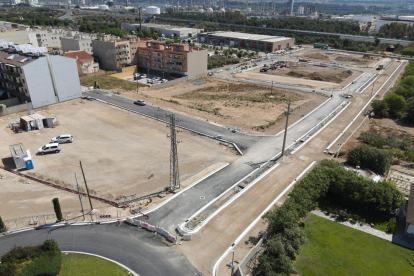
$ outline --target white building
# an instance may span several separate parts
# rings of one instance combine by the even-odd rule
[[[0,51],[0,66],[1,70],[0,77],[0,90],[7,93],[8,98],[18,98],[20,103],[31,102],[34,108],[45,106],[76,98],[81,97],[81,90],[77,68],[76,59],[55,55],[49,55],[46,48],[35,48],[30,45],[12,45],[4,40],[1,44],[4,50]]]
[[[150,6],[146,7],[146,13],[153,15],[154,14],[160,14],[160,8],[155,6]]]

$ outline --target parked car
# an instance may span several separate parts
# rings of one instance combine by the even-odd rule
[[[51,144],[46,144],[46,145],[38,149],[38,153],[42,155],[44,155],[46,153],[50,153],[54,152],[55,153],[59,153],[61,149],[58,143],[49,143]]]
[[[140,76],[143,78],[146,78],[147,76],[148,75],[144,74]]]
[[[154,82],[150,79],[147,79],[147,84],[152,84]]]
[[[65,134],[63,135],[62,135],[52,138],[51,141],[53,143],[72,143],[73,141],[73,136],[69,134]]]
[[[162,79],[163,84],[164,83],[169,81],[166,79]]]
[[[134,101],[134,105],[135,104],[142,106],[145,106],[146,104],[147,103],[143,100],[142,99]]]

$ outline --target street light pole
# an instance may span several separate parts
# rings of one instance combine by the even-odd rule
[[[228,251],[230,252],[228,253],[232,253],[231,270],[231,275],[235,274],[234,273],[234,249],[232,249]]]
[[[372,96],[374,88],[375,82],[374,82],[372,87],[371,94],[371,99],[372,97]]]

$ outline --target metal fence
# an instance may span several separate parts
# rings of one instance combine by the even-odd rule
[[[266,247],[267,234],[265,234],[259,241],[250,251],[247,255],[242,261],[239,265],[233,276],[242,276],[251,275],[251,274],[253,270],[256,265],[258,257],[265,251]]]

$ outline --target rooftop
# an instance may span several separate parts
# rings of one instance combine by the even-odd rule
[[[229,38],[237,39],[250,40],[260,41],[267,42],[272,42],[270,43],[281,41],[289,38],[282,36],[271,36],[267,35],[251,34],[238,32],[224,31],[217,31],[215,32],[204,33],[202,34],[207,34]]]
[[[18,144],[10,145],[9,148],[11,153],[13,157],[16,156],[26,155],[27,153],[22,143],[20,143]]]
[[[0,51],[0,62],[6,64],[11,65],[17,67],[21,67],[31,62],[37,58],[31,55],[24,54],[20,53],[15,53],[9,52],[2,50],[4,51]]]
[[[65,56],[76,59],[78,64],[82,64],[83,62],[83,60],[89,59],[93,59],[93,57],[91,55],[84,51],[69,51],[65,53]]]
[[[140,25],[147,27],[152,28],[177,31],[190,30],[202,30],[204,29],[191,28],[179,26],[166,25],[162,24],[148,23],[143,23]]]

